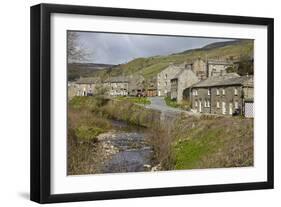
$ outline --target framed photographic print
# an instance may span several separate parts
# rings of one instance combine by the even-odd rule
[[[31,200],[42,203],[94,200],[217,192],[273,188],[273,19],[269,18],[234,16],[125,9],[47,4],[31,6]]]

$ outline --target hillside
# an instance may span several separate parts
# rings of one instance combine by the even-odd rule
[[[94,76],[102,76],[110,73],[111,76],[138,74],[143,75],[147,80],[152,78],[164,69],[171,63],[178,64],[182,63],[185,61],[191,61],[199,57],[205,58],[207,57],[211,59],[219,58],[228,59],[233,59],[235,60],[241,57],[245,60],[249,60],[253,55],[253,49],[254,45],[252,40],[236,40],[238,41],[233,41],[214,43],[205,46],[201,48],[189,50],[179,53],[169,55],[165,56],[157,56],[145,58],[138,58],[131,61],[125,64],[121,64],[116,66],[112,66],[110,70],[106,69],[99,70],[94,72]]]
[[[89,77],[94,75],[97,71],[107,69],[114,67],[114,65],[105,64],[93,63],[69,63],[68,66],[68,80],[74,80],[80,77]]]

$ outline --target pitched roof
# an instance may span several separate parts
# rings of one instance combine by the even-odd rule
[[[210,59],[206,61],[208,62],[208,64],[224,65],[228,65],[232,64],[232,62],[224,60]]]
[[[185,70],[187,69],[183,68],[172,77],[174,78],[171,78],[171,80],[176,79],[182,74],[184,70]]]
[[[207,87],[218,86],[237,85],[249,85],[247,86],[253,85],[253,76],[239,76],[238,74],[234,73],[228,73],[227,75],[221,76],[211,77],[205,80],[199,82],[193,85],[192,87]]]
[[[174,75],[172,79],[171,77],[171,80],[176,79],[177,79],[181,76],[184,71],[189,71],[189,75],[191,71],[193,73],[195,73],[191,70],[193,69],[186,68],[182,68],[179,72]]]
[[[110,83],[115,82],[116,83],[129,82],[127,77],[121,76],[114,76],[116,77],[111,77],[105,80],[104,82],[112,82]]]
[[[96,83],[100,81],[100,79],[96,77],[88,77],[86,78],[81,78],[76,81],[77,84],[92,84]]]

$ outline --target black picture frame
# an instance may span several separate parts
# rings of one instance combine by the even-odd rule
[[[30,60],[31,64],[31,145],[30,159],[31,161],[30,188],[30,200],[40,203],[47,203],[112,199],[157,196],[203,193],[265,189],[271,189],[274,185],[274,151],[273,143],[274,121],[274,73],[273,69],[274,55],[274,20],[270,18],[220,15],[176,12],[127,9],[80,6],[48,4],[40,4],[31,7],[31,56]],[[51,103],[51,90],[50,49],[50,36],[51,28],[50,15],[53,13],[59,13],[123,17],[143,18],[169,20],[178,20],[183,21],[228,23],[254,25],[262,25],[267,26],[267,39],[268,43],[267,54],[268,61],[267,70],[268,79],[267,92],[268,115],[267,120],[267,181],[263,182],[255,182],[231,184],[226,184],[195,186],[159,188],[98,192],[91,192],[68,194],[50,194],[51,184],[51,179],[50,175],[51,165],[50,153],[51,145],[50,141],[51,117],[50,111]]]

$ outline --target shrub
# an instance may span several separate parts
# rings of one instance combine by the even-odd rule
[[[176,108],[180,106],[180,104],[178,104],[176,100],[174,100],[167,96],[167,97],[164,98],[164,99],[166,103],[167,106],[168,104],[168,106]]]
[[[97,136],[105,131],[105,130],[102,129],[97,127],[91,127],[82,125],[82,126],[79,127],[75,129],[75,135],[77,136],[78,140],[78,141],[87,142],[96,142],[97,140]]]

